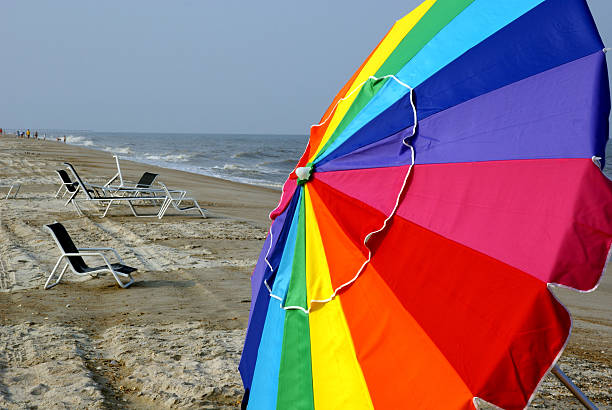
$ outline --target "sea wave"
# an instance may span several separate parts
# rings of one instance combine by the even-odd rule
[[[264,157],[269,157],[269,156],[274,153],[261,150],[253,150],[255,151],[251,151],[239,152],[232,155],[231,158],[236,159],[258,159]]]
[[[268,173],[263,170],[256,169],[254,168],[231,163],[226,163],[222,167],[216,166],[211,168],[213,169],[227,171],[231,173],[241,173],[247,175],[259,174],[260,175],[265,175]]]
[[[154,161],[177,162],[187,162],[191,160],[194,156],[194,154],[187,154],[183,153],[179,154],[171,154],[167,153],[163,154],[159,154],[145,153],[144,156],[146,159]]]
[[[134,152],[128,147],[115,147],[107,146],[102,150],[109,152],[114,153],[112,154],[130,155]]]
[[[231,172],[236,171],[236,167],[232,167],[230,163],[228,167],[220,167],[200,168],[200,173],[210,176],[223,179],[247,184],[277,188],[281,188],[283,184],[281,183],[275,182],[268,179],[269,175],[256,171],[256,170],[240,167],[241,169],[237,172]]]
[[[68,135],[67,137],[66,135],[66,143],[77,145],[86,146],[95,146],[95,143],[91,140],[85,137],[81,136]]]
[[[287,159],[289,160],[270,161],[266,161],[258,163],[258,165],[265,167],[273,167],[283,169],[281,170],[287,169],[292,170],[295,166],[297,164],[297,160],[295,159]]]

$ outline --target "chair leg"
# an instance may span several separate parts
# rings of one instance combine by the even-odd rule
[[[144,218],[147,217],[157,217],[159,216],[159,212],[156,214],[139,214],[136,210],[136,209],[132,203],[131,199],[130,201],[126,201],[131,210],[132,214],[136,217]]]
[[[170,205],[172,204],[173,200],[174,199],[169,198],[168,197],[164,203],[163,203],[157,216],[159,218],[157,219],[162,219]]]
[[[126,274],[112,270],[110,271],[121,288],[126,288],[133,284],[134,280],[130,274]],[[119,277],[119,276],[126,277],[130,279],[128,282],[123,282]]]
[[[64,185],[61,185],[55,195],[55,198],[58,198],[60,194],[60,193],[62,190],[63,187],[64,189]]]
[[[16,184],[12,184],[9,188],[7,193],[5,199],[9,199],[12,191],[15,185]],[[16,197],[16,194],[15,195]]]
[[[111,200],[110,200],[102,216],[103,219],[107,214],[109,210],[110,206],[111,206],[113,201]]]
[[[67,263],[64,267],[64,268],[61,273],[58,277],[56,281],[51,285],[49,285],[53,276],[56,272],[64,256],[60,256],[55,265],[44,286],[45,290],[49,289],[53,287],[59,283],[67,267]]]
[[[66,206],[74,199],[74,195],[71,195],[67,201],[65,202],[64,206]]]
[[[71,201],[75,207],[76,210],[79,216],[84,216],[84,215],[78,204],[76,199],[72,199]]]
[[[66,271],[68,267],[68,263],[66,263],[63,268],[59,276],[58,275],[58,280],[57,280],[58,282],[62,280],[61,279]]]
[[[9,197],[9,195],[12,189],[15,187],[15,191],[12,197],[14,199],[16,199],[21,187],[21,185],[20,183],[16,183],[16,184],[13,184],[10,189],[8,194],[7,195],[7,200]],[[16,185],[16,187],[14,186]]]
[[[80,208],[77,203],[76,195],[78,194],[78,189],[73,193],[71,194],[69,198],[64,205],[65,206],[72,202],[76,209],[79,216],[83,216],[83,214]]]
[[[197,201],[194,198],[194,203],[197,208],[202,216],[203,218],[207,218],[207,216],[203,210],[199,205]]]

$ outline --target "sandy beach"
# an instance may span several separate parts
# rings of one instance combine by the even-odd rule
[[[145,171],[159,173],[159,179],[170,187],[185,189],[209,212],[207,219],[170,210],[163,219],[133,217],[126,205],[115,205],[105,219],[98,208],[84,203],[85,217],[78,216],[74,208],[53,197],[60,183],[54,170],[64,168],[63,161],[71,162],[88,182],[105,183],[116,171],[112,154],[52,141],[0,137],[0,186],[19,181],[23,185],[16,199],[0,200],[0,409],[147,408],[237,408],[243,393],[238,367],[250,305],[250,274],[255,265],[268,228],[268,213],[278,202],[280,191],[126,161],[121,161],[124,176],[134,181]],[[574,326],[570,342],[558,364],[600,408],[612,408],[612,272],[607,272],[596,291],[586,294],[558,288],[554,292],[572,313]],[[109,275],[83,279],[68,273],[61,284],[47,291],[41,289],[60,253],[44,225],[55,221],[63,222],[79,247],[114,247],[127,264],[137,268],[135,285],[123,291]],[[553,376],[548,375],[532,404],[532,408],[583,408]]]

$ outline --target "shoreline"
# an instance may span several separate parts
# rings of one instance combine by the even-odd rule
[[[59,142],[0,137],[0,183],[21,181],[23,185],[17,199],[0,200],[0,408],[16,409],[31,406],[46,408],[236,408],[243,392],[238,369],[251,298],[250,277],[269,228],[268,214],[277,204],[280,194],[278,190],[124,160],[120,161],[125,179],[136,180],[145,171],[156,172],[169,187],[187,189],[211,215],[206,219],[170,212],[162,220],[133,217],[126,206],[114,206],[105,219],[99,210],[86,204],[84,217],[79,217],[74,208],[53,197],[60,183],[54,169],[63,169],[63,161],[71,162],[85,181],[103,184],[116,173],[115,162],[109,152]],[[596,291],[586,294],[562,288],[552,290],[573,316],[573,330],[559,365],[598,406],[612,406],[612,285],[609,266]],[[105,246],[116,248],[127,264],[137,268],[135,285],[126,290],[120,289],[109,275],[84,279],[68,273],[62,283],[48,291],[40,289],[60,253],[43,226],[55,220],[63,222],[78,247]],[[531,408],[582,408],[567,390],[551,375],[547,376]]]
[[[236,182],[280,189],[295,165],[296,159],[302,156],[307,140],[307,136],[262,134],[262,135],[239,134],[231,135],[207,134],[141,133],[112,133],[92,131],[67,135],[66,143],[118,154],[132,161],[210,176]]]
[[[275,208],[280,197],[281,189],[265,186],[242,183],[216,177],[124,159],[120,159],[122,174],[126,180],[137,180],[144,171],[159,173],[158,179],[165,183],[168,187],[186,189],[206,206],[214,208],[223,215],[251,219],[261,223],[269,223],[268,213]],[[40,157],[56,164],[56,169],[66,169],[62,162],[71,162],[85,181],[96,183],[104,183],[116,173],[116,167],[115,160],[110,152],[82,146],[48,140],[22,139],[6,134],[0,137],[0,153],[6,150],[6,142],[9,150],[23,151],[26,156]],[[245,199],[249,202],[243,207],[249,211],[253,208],[265,207],[266,211],[262,211],[255,214],[250,212],[244,213],[235,211],[236,206],[233,202],[238,199]],[[59,185],[59,179],[53,170],[48,176],[54,181],[49,183]],[[27,183],[21,187],[27,190]],[[16,175],[15,180],[20,179]]]

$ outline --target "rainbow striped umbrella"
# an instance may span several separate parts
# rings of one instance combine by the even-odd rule
[[[318,125],[313,125],[306,152],[285,184],[279,207],[270,214],[273,222],[252,279],[252,306],[240,369],[250,409],[472,408],[481,399],[505,408],[523,408],[564,348],[571,328],[570,315],[548,290],[551,283],[586,291],[596,287],[612,242],[612,184],[599,170],[607,138],[610,103],[604,48],[585,0],[427,0],[396,23],[336,97]]]

